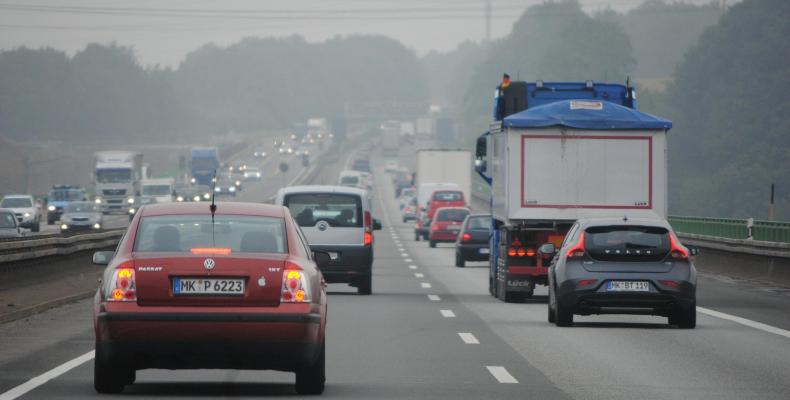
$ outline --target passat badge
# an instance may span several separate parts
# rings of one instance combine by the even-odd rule
[[[215,261],[213,259],[209,258],[208,258],[204,260],[204,267],[206,270],[210,270],[214,269],[215,265]]]

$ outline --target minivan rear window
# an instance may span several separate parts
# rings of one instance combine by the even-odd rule
[[[284,205],[288,208],[299,226],[306,227],[315,226],[318,221],[326,221],[331,227],[363,227],[363,215],[361,199],[359,195],[334,193],[299,193],[287,195],[284,200]]]
[[[463,201],[463,193],[459,191],[443,191],[439,192],[435,192],[433,196],[433,201],[447,201],[445,202],[454,201]]]
[[[633,226],[600,226],[587,228],[585,232],[585,248],[588,254],[594,259],[604,261],[659,261],[665,258],[670,249],[670,242],[668,229],[661,227]]]

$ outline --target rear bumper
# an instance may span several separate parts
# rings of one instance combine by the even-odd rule
[[[595,288],[576,289],[574,281],[567,281],[562,283],[557,291],[557,301],[565,307],[572,309],[575,314],[587,315],[594,314],[638,314],[667,316],[678,307],[687,308],[695,301],[695,285],[689,282],[682,282],[678,288],[669,290],[661,288],[651,280],[650,292],[605,292],[605,285],[607,281],[599,282]]]
[[[488,261],[490,254],[481,254],[479,249],[488,249],[489,247],[487,243],[473,244],[462,244],[460,243],[456,245],[456,250],[463,260],[468,261]]]
[[[371,246],[343,246],[321,245],[312,245],[310,250],[332,253],[337,253],[337,258],[331,260],[327,266],[321,269],[321,271],[327,283],[353,283],[358,280],[366,278],[372,274],[371,268],[373,261],[373,250]]]
[[[436,242],[455,242],[458,235],[458,231],[430,231],[430,240]]]
[[[96,344],[102,348],[99,353],[115,362],[131,366],[136,369],[153,368],[182,369],[205,368],[253,369],[273,369],[291,371],[299,367],[312,364],[318,355],[322,340],[321,316],[317,313],[232,313],[140,312],[118,313],[101,312],[96,317]]]

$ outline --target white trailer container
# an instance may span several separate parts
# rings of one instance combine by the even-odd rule
[[[495,218],[510,224],[526,220],[574,221],[581,218],[623,216],[631,218],[648,217],[667,218],[666,131],[648,130],[580,130],[561,127],[550,127],[542,129],[510,129],[504,134],[492,135],[494,158],[491,169],[493,201],[492,211]]]
[[[471,150],[461,149],[421,149],[417,151],[417,169],[416,182],[418,189],[422,183],[452,183],[457,185],[464,194],[465,199],[469,204],[471,192],[471,181],[473,170],[473,163]],[[421,198],[422,194],[417,193]]]

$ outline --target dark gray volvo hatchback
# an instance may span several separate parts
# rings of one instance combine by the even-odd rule
[[[669,324],[688,329],[694,328],[696,324],[696,271],[691,259],[699,250],[695,247],[682,245],[666,221],[657,219],[636,219],[620,218],[616,219],[580,219],[571,227],[560,249],[556,249],[553,244],[544,244],[539,250],[544,254],[555,254],[549,272],[548,320],[559,326],[570,326],[573,322],[573,315],[610,314],[640,314],[668,316]]]

